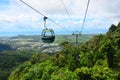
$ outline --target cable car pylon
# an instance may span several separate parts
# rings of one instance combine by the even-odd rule
[[[79,35],[81,35],[83,31],[84,26],[86,19],[87,14],[89,6],[90,0],[88,0],[87,5],[85,12],[84,19],[83,20],[82,27],[80,32],[76,31],[76,33],[73,32],[73,34],[71,34],[76,36],[76,45],[77,47],[79,42],[78,41]]]
[[[81,32],[77,31],[75,33],[74,31],[72,35],[75,35],[76,39],[75,37],[76,40],[75,45],[78,46],[79,42],[78,38],[79,40],[79,35],[81,35]]]

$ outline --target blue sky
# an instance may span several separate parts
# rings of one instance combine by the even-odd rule
[[[9,0],[1,0],[0,3],[0,5],[4,5],[9,4]]]
[[[0,11],[4,10],[4,9],[8,8],[9,4],[9,0],[0,0]]]
[[[43,28],[44,30],[43,23],[43,16],[40,15],[22,3],[21,4],[20,0],[0,0],[0,36],[19,35],[40,35],[42,30]],[[64,27],[62,28],[60,27],[47,20],[47,26],[48,28],[52,28],[55,32],[57,34],[72,34],[73,31],[81,31],[83,19],[87,2],[87,0],[63,0],[66,5],[65,5],[69,13],[71,18],[68,16],[61,2],[61,0],[22,0],[29,4],[42,13],[47,16],[55,22]],[[120,20],[120,9],[119,11],[120,4],[119,6],[120,0],[96,0],[91,0],[85,24],[82,32],[83,34],[106,33],[109,28],[111,24],[117,24]]]

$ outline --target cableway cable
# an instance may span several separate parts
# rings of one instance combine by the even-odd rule
[[[45,17],[47,17],[39,11],[34,8],[22,0],[20,0],[21,2],[25,4],[32,9],[41,15]]]
[[[71,32],[69,30],[62,26],[52,20],[53,19],[48,18],[48,20],[52,22],[56,25],[64,29],[68,32]]]
[[[86,9],[85,14],[82,25],[81,32],[83,31],[84,26],[86,19],[87,14],[90,1],[91,0],[88,0],[87,6]]]
[[[62,0],[61,1],[66,12],[69,18],[71,19],[70,13],[69,12],[65,5],[64,1]]]
[[[20,1],[35,11],[39,14],[43,16],[43,17],[47,17],[47,19],[56,25],[66,30],[66,31],[70,32],[70,31],[62,26],[55,22],[51,19],[46,16],[39,11],[28,4],[22,0],[20,0]]]

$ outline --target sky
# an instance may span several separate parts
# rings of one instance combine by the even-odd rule
[[[27,3],[40,12],[56,23],[60,25],[61,25],[61,27],[56,25],[50,21],[48,19],[46,24],[47,28],[53,29],[54,30],[56,34],[71,34],[74,32],[72,31],[77,32],[82,31],[82,34],[97,34],[106,33],[111,25],[112,24],[113,24],[117,25],[120,20],[120,4],[119,6],[120,0],[90,0],[90,2],[88,10],[86,19],[83,30],[82,29],[83,18],[84,18],[86,6],[87,6],[87,1],[89,0],[22,0]],[[44,29],[44,25],[43,16],[37,13],[33,10],[24,4],[19,0],[0,0],[0,36],[4,36],[21,35],[41,35],[42,30]],[[69,14],[69,16],[67,13],[62,2],[63,1],[67,10]]]

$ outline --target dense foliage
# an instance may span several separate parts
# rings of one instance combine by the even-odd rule
[[[0,54],[0,80],[7,80],[7,79],[9,75],[15,68],[17,66],[28,60],[32,55],[32,52],[28,51],[17,51],[9,50],[9,47],[5,45],[3,45],[7,48],[3,50],[5,51],[1,51]]]
[[[16,68],[16,70],[12,72],[10,76],[9,75],[9,80],[120,80],[120,44],[120,22],[117,26],[113,25],[110,28],[106,35],[102,35],[102,34],[95,36],[90,40],[85,43],[80,44],[79,46],[75,46],[71,45],[67,42],[62,43],[61,46],[63,48],[62,51],[58,52],[53,55],[43,54],[36,54],[28,61]]]
[[[12,47],[9,45],[0,43],[0,52],[6,50],[12,50]]]

